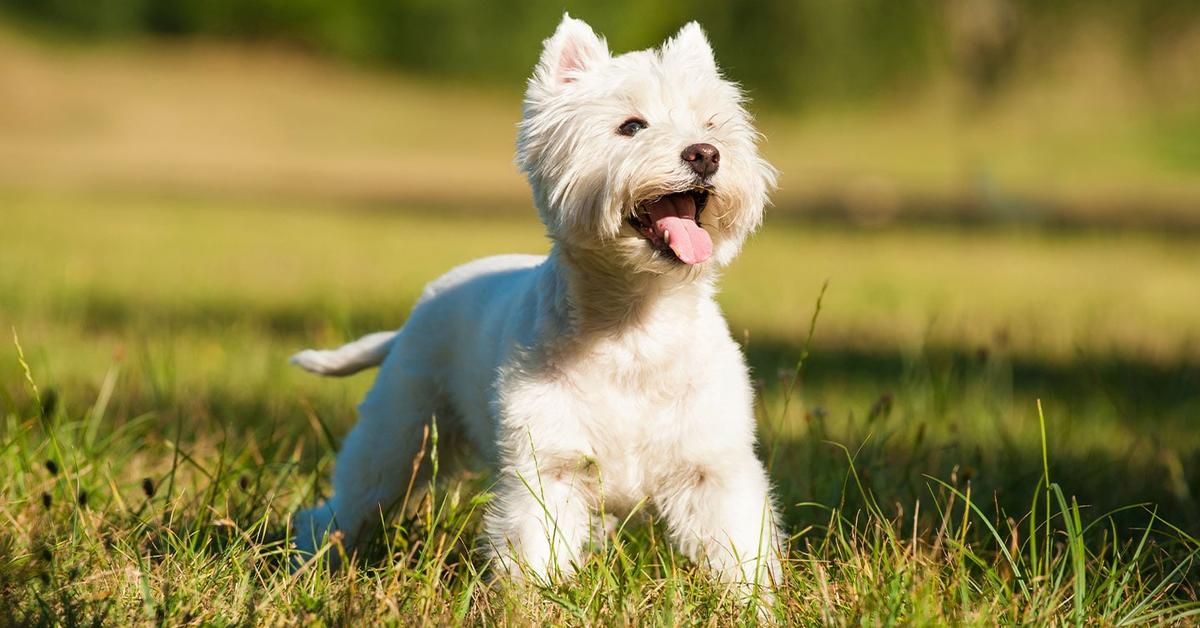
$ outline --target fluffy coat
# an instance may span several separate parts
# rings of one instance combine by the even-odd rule
[[[379,364],[380,370],[336,459],[332,496],[323,505],[296,514],[294,539],[301,555],[310,555],[335,528],[352,548],[406,490],[424,426],[436,414],[439,428],[467,440],[495,472],[494,497],[483,524],[494,571],[516,578],[551,578],[568,574],[580,563],[588,540],[604,530],[603,513],[620,513],[647,502],[664,521],[678,549],[728,582],[769,587],[777,574],[781,544],[766,473],[756,456],[752,388],[744,359],[713,298],[718,269],[733,260],[746,237],[759,225],[775,172],[757,153],[758,137],[737,86],[721,78],[704,32],[693,22],[658,48],[614,56],[586,23],[564,15],[528,84],[517,155],[553,247],[548,256],[497,256],[461,265],[428,285],[401,331],[376,333],[332,351],[301,351],[292,360],[309,371],[340,376]],[[711,238],[711,257],[687,264],[676,254],[665,224],[704,229],[699,239]],[[719,169],[702,178],[680,153],[699,142],[719,150]],[[671,194],[704,193],[693,219],[656,204]]]

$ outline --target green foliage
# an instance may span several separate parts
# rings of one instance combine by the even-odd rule
[[[962,39],[955,40],[954,4],[908,0],[855,0],[843,3],[814,0],[725,1],[707,0],[691,3],[580,0],[566,3],[565,9],[593,23],[617,51],[654,45],[688,20],[699,19],[713,38],[723,66],[758,97],[793,106],[816,101],[871,101],[919,85],[936,72],[961,71],[990,85],[1019,60],[1015,53],[1020,46],[1044,62],[1045,50],[1059,43],[1074,26],[1100,19],[1112,25],[1130,51],[1150,51],[1170,44],[1180,25],[1198,17],[1197,4],[1168,0],[1117,4],[1021,2],[997,2],[1004,11],[984,11]],[[510,86],[519,84],[537,58],[539,42],[551,33],[565,6],[560,0],[473,2],[459,0],[3,0],[10,14],[101,37],[139,33],[281,40],[350,59],[387,65],[440,77],[453,76]]]

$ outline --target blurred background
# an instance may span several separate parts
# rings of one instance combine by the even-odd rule
[[[1028,221],[1054,224],[1196,228],[1200,181],[1200,8],[1186,0],[1095,2],[859,0],[843,2],[572,3],[566,6],[606,35],[615,52],[655,45],[690,18],[703,22],[727,74],[747,87],[769,140],[767,151],[786,176],[776,204],[783,211],[871,225],[895,220]],[[356,201],[525,204],[527,193],[511,167],[512,129],[524,80],[564,7],[561,3],[277,0],[4,0],[4,178],[22,184],[331,197]]]
[[[721,301],[763,387],[764,434],[778,446],[785,499],[836,501],[838,483],[822,438],[855,445],[874,488],[891,497],[920,492],[921,474],[968,476],[998,492],[1032,486],[1041,470],[1035,399],[1045,401],[1054,472],[1084,502],[1100,506],[1152,501],[1187,527],[1200,524],[1193,488],[1200,473],[1200,176],[1200,4],[1192,1],[868,0],[641,2],[471,2],[416,0],[0,0],[0,323],[17,328],[41,384],[83,408],[111,395],[114,421],[152,411],[164,423],[180,415],[201,442],[209,426],[310,428],[310,409],[343,434],[369,377],[329,384],[291,373],[284,363],[290,351],[400,324],[423,284],[456,263],[488,253],[547,250],[512,154],[524,81],[565,8],[594,25],[616,52],[655,46],[692,18],[707,29],[724,72],[745,87],[766,140],[763,151],[783,174],[766,223],[725,277]],[[17,408],[30,400],[17,360],[4,358],[2,401]],[[783,393],[805,346],[811,347],[793,401]],[[817,296],[829,281],[810,346],[806,343]]]

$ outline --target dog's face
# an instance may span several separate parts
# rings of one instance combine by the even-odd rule
[[[689,23],[659,48],[614,56],[586,23],[565,16],[554,35],[546,41],[539,65],[529,82],[518,142],[518,161],[531,182],[537,207],[551,237],[565,247],[593,252],[642,271],[665,273],[678,269],[701,269],[733,259],[746,236],[759,225],[769,189],[774,185],[775,170],[758,155],[756,133],[737,85],[721,78],[708,41],[697,23]]]

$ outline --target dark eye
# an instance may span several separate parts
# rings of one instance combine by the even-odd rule
[[[636,117],[627,120],[618,127],[618,133],[625,136],[632,136],[648,127],[648,123],[644,120]]]

